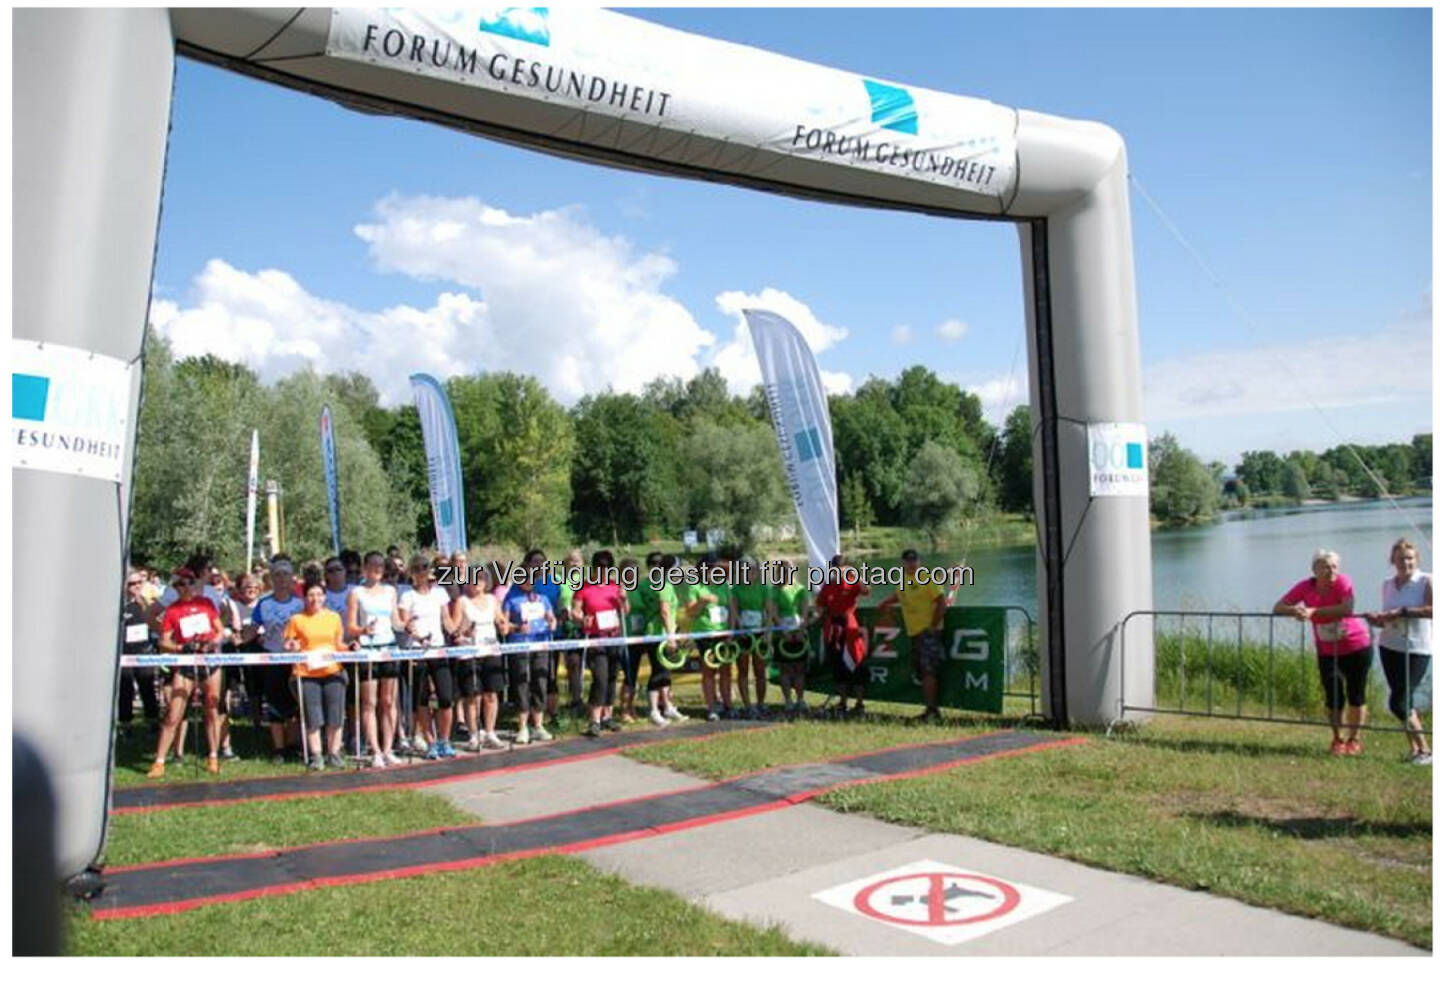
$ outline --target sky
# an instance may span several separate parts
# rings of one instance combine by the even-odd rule
[[[178,61],[151,322],[181,356],[210,353],[254,367],[268,383],[308,363],[322,373],[364,371],[389,405],[409,401],[407,375],[516,371],[535,375],[566,405],[601,390],[635,391],[653,377],[717,367],[740,393],[760,379],[740,316],[744,306],[775,308],[807,333],[828,389],[842,392],[917,363],[978,394],[995,424],[1027,396],[1020,258],[1014,226],[811,203],[720,185],[631,173],[549,156],[403,119],[364,114],[183,58]],[[1112,125],[1128,142],[1146,423],[1152,435],[1169,430],[1201,457],[1235,464],[1243,451],[1403,441],[1432,427],[1432,15],[1430,10],[643,9],[625,12],[669,27],[749,45],[869,76]]]

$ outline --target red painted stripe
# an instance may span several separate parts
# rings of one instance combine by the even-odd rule
[[[722,822],[751,817],[803,803],[816,796],[849,787],[934,774],[965,764],[1085,743],[1083,736],[1033,744],[1028,747],[963,758],[926,768],[844,782],[742,808],[553,847],[349,875],[341,875],[212,896],[127,908],[94,910],[92,917],[98,920],[133,918],[179,913],[210,904],[241,901],[323,887],[333,887],[478,867],[492,863],[576,852],[684,831]],[[165,863],[191,862],[272,856],[284,851],[278,850],[261,854],[215,857]],[[714,789],[722,781],[665,793]],[[450,826],[409,835],[419,835],[464,827]],[[320,846],[359,841],[372,837],[311,845]],[[161,865],[147,864],[123,868],[128,871]],[[630,799],[594,807],[598,808],[645,799]],[[285,850],[299,850],[307,847],[292,847]],[[574,814],[574,810],[556,815]]]

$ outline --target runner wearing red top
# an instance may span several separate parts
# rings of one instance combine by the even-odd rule
[[[868,673],[863,664],[867,651],[867,637],[856,616],[856,607],[859,601],[869,595],[869,588],[860,581],[845,581],[840,571],[845,567],[845,555],[838,554],[831,560],[829,577],[837,580],[823,585],[814,603],[821,617],[825,657],[831,667],[840,697],[838,715],[864,715],[864,694]],[[857,703],[847,714],[846,701],[848,692],[853,692]]]
[[[166,653],[200,654],[217,651],[225,630],[214,604],[200,593],[200,583],[193,571],[182,567],[175,574],[174,586],[178,594],[178,599],[164,610],[160,626],[159,651]],[[171,682],[164,721],[161,727],[155,760],[146,777],[159,778],[165,775],[165,757],[182,722],[197,674],[204,679],[204,720],[209,753],[206,764],[209,773],[219,773],[220,726],[218,716],[222,668],[211,669],[204,665],[177,665],[171,667]]]
[[[626,593],[619,584],[612,582],[583,585],[571,599],[571,616],[579,622],[586,637],[614,637],[622,635],[624,628],[624,617],[628,610]],[[596,737],[602,728],[618,732],[622,726],[613,717],[615,685],[619,672],[623,665],[624,650],[619,647],[601,647],[586,651],[591,680],[589,699],[590,723],[585,735]],[[609,550],[599,550],[592,557],[592,572],[598,577],[606,577],[614,567],[614,558]]]

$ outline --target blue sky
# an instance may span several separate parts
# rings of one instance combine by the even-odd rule
[[[917,363],[980,393],[996,420],[1026,392],[1019,257],[1013,227],[805,203],[717,185],[628,173],[542,155],[405,120],[371,116],[186,60],[179,61],[152,319],[181,353],[212,352],[253,365],[269,380],[308,360],[324,371],[364,370],[390,400],[404,401],[407,373],[516,369],[536,374],[565,402],[606,386],[626,390],[663,371],[687,374],[714,363],[746,389],[756,374],[737,338],[739,306],[768,302],[805,320],[830,386],[840,390]],[[1432,71],[1430,10],[746,10],[632,10],[643,19],[897,82],[1113,125],[1127,140],[1132,173],[1219,277],[1244,320],[1132,188],[1147,420],[1206,457],[1234,461],[1242,450],[1401,440],[1431,427]],[[460,224],[482,214],[511,238],[479,239],[450,254],[415,239],[416,225]],[[615,342],[597,361],[581,340]]]

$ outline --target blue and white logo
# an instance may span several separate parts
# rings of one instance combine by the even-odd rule
[[[883,128],[913,135],[918,134],[918,117],[913,97],[905,88],[864,79],[871,106],[871,121]]]
[[[817,427],[806,427],[796,435],[796,447],[800,462],[804,463],[815,459],[821,456],[823,449]]]
[[[550,34],[548,26],[548,7],[531,8],[505,8],[493,15],[481,18],[479,25],[480,31],[548,47],[550,42]]]

